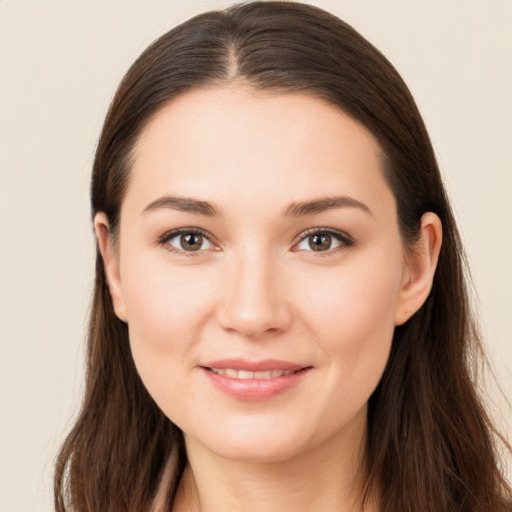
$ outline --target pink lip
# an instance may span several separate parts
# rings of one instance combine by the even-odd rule
[[[204,363],[200,366],[207,368],[216,368],[221,369],[232,368],[250,371],[265,371],[277,369],[280,370],[299,370],[306,367],[298,364],[284,361],[271,359],[251,362],[240,358],[233,358],[229,359],[226,359]]]
[[[238,359],[226,359],[224,360],[209,362],[200,366],[201,370],[217,389],[235,398],[250,401],[261,401],[272,397],[298,384],[302,379],[312,368],[285,361],[273,360],[266,360],[254,362]],[[220,375],[212,372],[210,368],[222,369],[231,368],[250,371],[287,370],[294,370],[296,373],[268,379],[242,379],[229,377],[225,375]]]

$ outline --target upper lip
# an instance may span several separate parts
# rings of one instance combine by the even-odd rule
[[[279,370],[292,370],[294,371],[306,368],[306,366],[291,362],[273,359],[268,359],[256,361],[251,361],[239,358],[231,358],[229,359],[225,359],[208,362],[200,365],[205,368],[226,369],[234,369],[250,371],[254,372],[258,371]]]

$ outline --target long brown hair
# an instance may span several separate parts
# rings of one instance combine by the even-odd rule
[[[481,348],[468,302],[463,250],[426,129],[410,92],[388,60],[349,25],[317,7],[289,2],[253,2],[199,15],[163,35],[144,52],[127,72],[110,107],[96,152],[91,187],[92,213],[105,212],[115,237],[121,204],[129,177],[131,153],[138,136],[155,113],[175,97],[194,88],[240,82],[257,89],[310,94],[342,109],[364,124],[379,141],[385,153],[384,174],[396,199],[403,242],[410,245],[418,238],[421,214],[431,210],[440,217],[443,227],[443,244],[432,290],[425,304],[405,325],[396,328],[390,357],[381,382],[369,401],[367,450],[368,472],[367,488],[380,487],[382,512],[436,511],[505,512],[512,493],[499,470],[495,446],[498,436],[475,391],[472,369]],[[95,290],[90,318],[85,397],[81,412],[57,459],[55,481],[55,505],[58,512],[150,511],[163,473],[169,476],[168,511],[187,458],[181,433],[153,402],[136,372],[129,345],[127,326],[114,315],[101,258],[97,251]]]

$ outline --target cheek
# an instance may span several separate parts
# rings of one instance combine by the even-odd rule
[[[310,331],[331,366],[329,377],[333,388],[345,390],[355,401],[359,400],[365,401],[377,386],[388,359],[394,331],[395,310],[400,291],[402,275],[401,258],[399,254],[395,265],[388,265],[389,259],[375,255],[370,258],[358,260],[357,264],[344,266],[336,269],[331,276],[319,275],[311,281],[317,283],[311,289],[303,306],[304,315]]]
[[[138,273],[131,273],[127,264],[126,273],[127,278],[123,282],[123,294],[125,298],[127,315],[133,338],[142,341],[156,351],[167,351],[170,346],[177,348],[200,330],[204,319],[208,313],[211,302],[212,291],[210,286],[204,286],[208,278],[202,270],[192,271],[164,265],[159,266],[133,262],[138,269]]]
[[[195,272],[146,261],[126,261],[124,268],[126,279],[123,280],[123,293],[125,300],[129,329],[130,346],[135,364],[144,384],[157,403],[168,413],[169,403],[174,403],[176,398],[171,399],[170,392],[175,397],[183,396],[187,391],[185,387],[187,373],[195,367],[194,355],[201,338],[201,332],[211,309],[212,297],[211,287],[204,285],[206,277],[199,270]]]
[[[306,298],[312,321],[321,326],[329,339],[351,340],[361,343],[372,338],[371,333],[382,329],[386,332],[393,331],[394,323],[394,315],[401,286],[402,272],[402,266],[398,263],[393,266],[385,263],[385,259],[371,258],[366,258],[351,265],[341,266],[330,273],[319,273],[310,280],[315,286],[311,286]]]

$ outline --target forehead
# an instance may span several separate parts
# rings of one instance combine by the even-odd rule
[[[390,195],[381,170],[381,149],[375,137],[360,123],[341,110],[316,97],[295,93],[285,94],[258,92],[243,85],[195,90],[182,95],[167,104],[149,122],[135,146],[132,172],[126,198],[148,202],[163,194],[190,195],[218,203],[233,204],[238,197],[248,205],[262,201],[300,201],[309,196],[325,196],[334,192],[345,194],[357,194],[367,201],[384,193]]]

